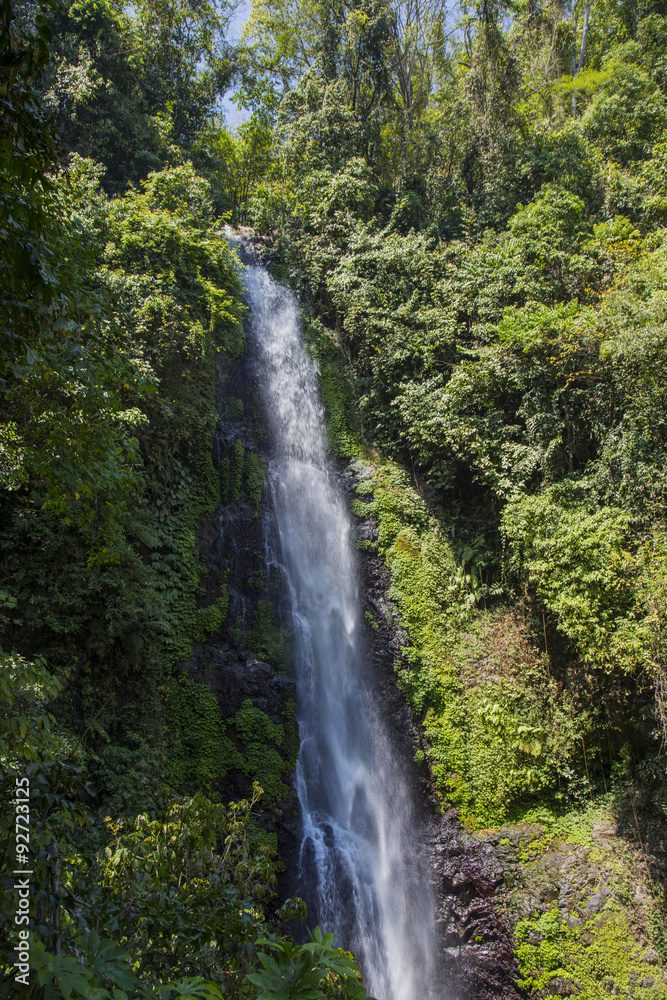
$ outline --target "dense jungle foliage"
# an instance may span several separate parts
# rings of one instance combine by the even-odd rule
[[[220,502],[220,477],[211,460],[217,358],[233,359],[244,351],[240,278],[222,229],[226,221],[256,228],[276,277],[291,284],[303,302],[307,341],[318,359],[333,451],[358,461],[360,515],[375,518],[378,551],[392,571],[392,598],[410,635],[398,681],[423,725],[423,750],[443,802],[454,803],[472,830],[528,817],[551,823],[601,797],[634,825],[646,869],[656,876],[650,845],[664,825],[667,806],[665,629],[667,620],[667,351],[667,5],[660,0],[476,0],[448,10],[444,0],[255,0],[241,44],[224,41],[232,10],[225,2],[82,0],[2,1],[0,32],[0,486],[1,766],[4,802],[11,803],[17,775],[30,777],[34,983],[26,997],[364,997],[354,964],[317,932],[311,944],[293,945],[283,925],[303,912],[297,901],[274,913],[275,856],[252,824],[261,792],[228,806],[219,804],[214,776],[239,749],[225,736],[211,692],[181,674],[193,644],[224,626],[228,600],[224,579],[205,589],[195,543],[197,522]],[[561,932],[544,917],[539,929],[542,966],[519,935],[524,989],[544,990]],[[8,927],[13,919],[13,812],[2,812],[4,867],[0,903]],[[247,705],[236,731],[258,742],[279,738]],[[235,131],[226,126],[219,99],[232,86],[248,117]],[[3,934],[3,992],[13,991],[14,939]],[[246,487],[258,503],[262,471],[257,463]]]
[[[197,4],[167,11],[149,4],[126,12],[114,5],[13,6],[3,2],[0,41],[0,253],[2,340],[0,355],[0,629],[0,775],[2,782],[2,994],[50,998],[213,997],[366,997],[355,963],[316,928],[310,942],[296,945],[283,931],[287,921],[304,919],[304,905],[295,899],[276,909],[277,852],[255,819],[262,795],[275,801],[288,792],[277,776],[290,769],[278,752],[257,743],[276,743],[293,760],[293,705],[287,730],[246,701],[233,719],[234,743],[210,691],[181,672],[195,642],[219,630],[229,601],[224,579],[206,587],[195,541],[198,522],[221,503],[220,476],[211,459],[218,360],[236,358],[245,347],[239,266],[222,228],[219,184],[197,173],[188,157],[229,78],[220,11]],[[30,977],[19,979],[21,917],[14,869],[24,863],[29,879]],[[249,799],[221,805],[216,783],[232,765],[248,778]],[[252,453],[237,486],[255,497],[265,470]],[[29,825],[29,844],[15,815]]]
[[[602,919],[591,919],[585,890],[571,912],[530,901],[515,933],[523,988],[540,996],[573,992],[585,998],[643,987],[648,997],[665,995],[643,958],[618,943],[649,940],[665,953],[666,684],[667,530],[665,519],[665,327],[667,186],[667,8],[661,2],[478,2],[459,5],[453,13],[436,0],[339,4],[256,0],[245,36],[262,81],[242,95],[254,112],[246,129],[272,123],[269,163],[234,206],[235,217],[262,232],[274,274],[291,284],[305,305],[307,341],[318,360],[333,450],[355,461],[360,482],[355,512],[377,524],[377,539],[360,545],[381,555],[392,573],[392,598],[410,638],[398,665],[398,682],[423,724],[422,750],[444,804],[454,803],[468,828],[481,831],[507,822],[540,823],[546,832],[523,862],[533,864],[556,844],[568,816],[570,834],[596,851],[590,817],[599,807],[634,845],[649,901],[636,921],[617,890]]]
[[[379,549],[392,566],[395,596],[413,638],[401,682],[425,723],[430,759],[444,798],[458,803],[472,826],[494,823],[537,800],[564,804],[628,781],[640,799],[642,816],[664,821],[667,791],[664,749],[666,727],[664,636],[667,588],[665,512],[665,360],[667,80],[667,11],[659,2],[467,4],[452,18],[439,3],[327,5],[256,2],[246,36],[263,74],[251,97],[255,121],[272,120],[271,164],[236,208],[238,218],[269,234],[273,271],[294,285],[310,313],[309,338],[320,361],[334,447],[343,455],[380,453],[406,471],[377,473],[365,493],[380,526]],[[527,641],[532,650],[504,670],[482,664],[502,647]],[[471,660],[479,662],[476,678],[467,677]]]

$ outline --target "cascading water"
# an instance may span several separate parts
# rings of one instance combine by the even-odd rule
[[[317,391],[315,366],[303,350],[295,300],[260,267],[251,267],[245,275],[261,382],[273,442],[269,479],[279,540],[279,558],[287,581],[293,621],[301,746],[295,779],[302,813],[301,872],[313,919],[334,933],[336,943],[357,953],[368,991],[381,1000],[434,1000],[444,994],[437,986],[434,908],[425,864],[420,858],[420,835],[407,786],[379,711],[363,656],[351,523],[328,464],[324,439],[323,414]]]

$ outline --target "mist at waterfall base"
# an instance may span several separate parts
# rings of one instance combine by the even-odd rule
[[[435,1000],[444,994],[437,985],[434,907],[409,789],[381,716],[363,654],[354,552],[349,515],[336,484],[326,451],[322,407],[318,397],[315,365],[303,349],[296,302],[290,293],[272,280],[262,267],[249,267],[245,277],[262,393],[272,438],[269,482],[277,534],[270,558],[280,563],[287,584],[294,635],[300,750],[296,772],[296,787],[301,808],[300,893],[309,903],[309,921],[333,932],[337,945],[355,952],[369,993],[381,1000]]]

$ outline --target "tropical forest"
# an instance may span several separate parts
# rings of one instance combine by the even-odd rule
[[[667,1000],[667,1],[641,0],[0,0],[0,996],[28,1000],[603,1000]]]

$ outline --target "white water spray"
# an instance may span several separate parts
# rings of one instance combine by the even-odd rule
[[[260,366],[260,379],[275,451],[268,470],[283,565],[288,586],[295,639],[299,729],[301,741],[296,780],[302,815],[301,872],[311,904],[311,919],[334,933],[336,944],[356,952],[368,991],[380,1000],[435,1000],[444,994],[436,985],[434,906],[425,865],[420,858],[420,836],[405,778],[391,746],[391,736],[380,717],[363,658],[353,542],[347,509],[331,475],[324,442],[323,413],[317,392],[316,367],[303,350],[295,299],[257,266],[245,275]]]

